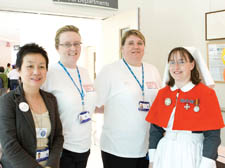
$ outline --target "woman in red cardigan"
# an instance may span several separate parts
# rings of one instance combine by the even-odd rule
[[[204,76],[203,70],[198,71],[197,65],[201,65],[198,59],[193,57],[191,53],[186,49],[182,47],[176,47],[169,53],[168,62],[169,79],[166,86],[159,91],[157,96],[147,115],[146,120],[151,123],[150,136],[150,147],[149,151],[150,157],[150,166],[154,168],[212,168],[216,167],[217,149],[221,141],[220,138],[220,129],[224,127],[224,124],[218,100],[214,90],[210,88],[201,82],[200,76]]]

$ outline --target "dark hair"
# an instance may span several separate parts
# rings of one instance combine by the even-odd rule
[[[7,63],[7,67],[10,67],[12,65],[9,63]]]
[[[172,49],[169,54],[168,58],[168,62],[169,62],[171,58],[174,53],[179,53],[183,59],[184,58],[186,61],[190,61],[192,63],[194,60],[194,67],[191,71],[191,77],[190,81],[191,80],[193,84],[197,84],[201,81],[198,69],[197,68],[196,63],[194,58],[188,50],[182,47],[177,47],[173,49]],[[175,81],[169,72],[169,82],[168,80],[167,85],[172,86],[175,84]]]
[[[16,65],[12,65],[12,69],[16,69]]]
[[[34,43],[31,43],[27,44],[23,45],[25,46],[20,47],[18,52],[17,55],[16,66],[20,71],[21,69],[21,68],[23,61],[24,56],[26,56],[28,54],[40,54],[45,58],[46,62],[46,69],[48,69],[48,64],[49,62],[47,52],[40,46]]]
[[[0,72],[4,72],[4,70],[5,70],[3,66],[0,66]]]

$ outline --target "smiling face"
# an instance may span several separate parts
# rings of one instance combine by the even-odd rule
[[[192,62],[191,63],[187,55],[181,56],[180,52],[177,51],[177,52],[172,53],[169,59],[169,70],[170,74],[174,80],[175,81],[175,85],[180,88],[184,86],[186,84],[191,81],[191,72],[194,67],[194,61]]]
[[[81,38],[79,34],[75,32],[69,31],[67,32],[62,32],[64,33],[60,34],[59,41],[59,45],[57,49],[58,52],[60,56],[60,60],[64,65],[65,66],[69,68],[75,68],[76,66],[76,64],[80,56],[81,48],[80,43],[81,45]],[[72,43],[72,47],[71,45]]]
[[[145,45],[143,40],[137,36],[135,35],[131,35],[127,37],[125,42],[123,46],[122,47],[122,54],[125,60],[130,64],[134,66],[140,66],[142,62],[142,59],[144,55],[144,49]]]
[[[22,64],[20,70],[18,70],[23,84],[23,87],[35,88],[39,89],[40,87],[44,82],[46,78],[47,69],[46,66],[46,60],[43,55],[42,55],[38,53],[29,53],[23,57]]]

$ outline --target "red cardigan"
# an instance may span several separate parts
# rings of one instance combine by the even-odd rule
[[[176,109],[174,117],[173,130],[180,130],[199,131],[214,130],[219,129],[224,127],[224,123],[218,100],[214,90],[208,87],[201,83],[195,86],[191,90],[187,92],[183,92],[179,89],[172,91],[169,86],[164,87],[159,91],[157,96],[150,109],[146,119],[149,122],[165,128],[167,127],[170,117],[174,107],[176,106]],[[194,109],[196,100],[198,100],[199,104],[199,111],[195,113]],[[165,99],[169,99],[171,100],[171,105],[165,105]],[[190,107],[187,111],[184,107],[187,103]],[[176,95],[179,91],[179,95],[176,101]]]

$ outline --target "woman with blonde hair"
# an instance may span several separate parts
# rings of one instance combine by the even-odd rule
[[[104,168],[148,168],[148,161],[146,157],[148,151],[149,125],[145,120],[148,111],[156,95],[158,90],[161,86],[161,79],[158,71],[154,65],[143,62],[144,51],[145,47],[145,39],[142,33],[137,30],[129,30],[124,35],[121,42],[122,59],[109,65],[105,66],[97,76],[95,83],[95,87],[97,92],[97,107],[104,110],[104,123],[101,138],[101,145],[102,157]]]

